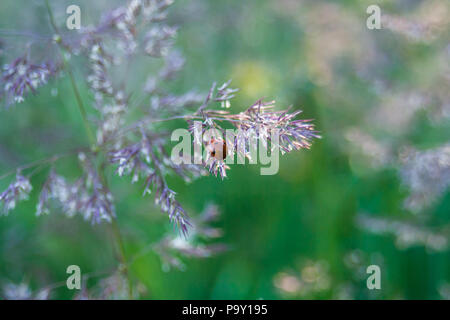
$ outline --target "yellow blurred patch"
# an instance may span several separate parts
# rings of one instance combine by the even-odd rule
[[[234,87],[240,88],[240,94],[244,95],[249,98],[256,100],[262,97],[266,97],[272,95],[272,91],[274,79],[273,72],[271,72],[267,66],[262,63],[253,61],[244,61],[236,64],[232,71],[231,77],[233,80]]]

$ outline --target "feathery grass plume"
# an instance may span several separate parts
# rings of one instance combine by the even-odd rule
[[[103,279],[101,279],[97,287],[93,290],[87,291],[91,294],[90,298],[88,295],[87,299],[115,300],[121,300],[128,299],[129,289],[129,284],[127,280],[122,273],[118,272],[114,272],[113,274]],[[133,299],[139,298],[137,290],[135,289]]]
[[[450,184],[450,145],[447,144],[434,149],[422,151],[418,151],[409,149],[402,154],[400,174],[403,183],[410,189],[411,193],[405,202],[405,207],[415,212],[419,212],[431,204],[446,191]]]
[[[106,187],[104,179],[96,169],[92,161],[84,154],[80,152],[79,157],[83,170],[84,170],[85,182],[82,186],[82,194],[87,195],[84,197],[85,201],[81,205],[81,209],[80,213],[83,215],[84,219],[92,221],[92,223],[99,223],[103,220],[110,222],[114,218],[116,217],[115,208],[112,195],[108,188]]]
[[[417,224],[380,217],[373,216],[361,213],[357,217],[356,223],[359,227],[372,233],[382,235],[390,235],[394,236],[396,246],[400,249],[406,249],[415,246],[424,246],[429,250],[435,252],[441,252],[447,250],[449,240],[448,233],[445,229],[437,230]]]
[[[219,123],[227,123],[238,130],[238,134],[233,136],[230,141],[219,139],[224,149],[223,156],[217,157],[212,152],[208,152],[204,164],[216,177],[219,173],[223,180],[226,176],[226,170],[230,168],[225,163],[225,159],[228,154],[232,155],[236,154],[241,157],[251,159],[251,149],[261,143],[267,150],[271,142],[270,149],[280,148],[282,154],[303,148],[310,149],[313,138],[322,138],[315,129],[311,119],[294,119],[301,113],[300,109],[289,114],[289,110],[275,111],[275,101],[265,102],[259,100],[244,111],[237,114],[232,114],[225,110],[206,109],[212,101],[219,102],[227,109],[230,105],[230,101],[238,90],[229,88],[230,80],[216,90],[216,83],[213,84],[205,101],[197,110],[196,115],[201,116],[202,120],[201,128],[196,128],[194,120],[188,120],[189,130],[194,136],[197,129],[202,137],[208,129],[223,133],[216,135],[225,137],[225,128]],[[211,151],[211,141],[205,140],[203,141],[194,141],[194,143],[202,143],[206,149]],[[278,142],[271,140],[273,133],[280,137]]]
[[[393,157],[392,153],[391,146],[386,143],[377,140],[372,136],[361,130],[358,128],[354,127],[348,129],[345,134],[345,136],[349,143],[351,148],[350,153],[351,156],[355,155],[355,158],[361,159],[361,155],[365,157],[370,162],[370,166],[376,168],[383,168],[389,165],[393,161]]]
[[[0,195],[0,203],[1,207],[0,214],[7,215],[9,211],[15,208],[17,202],[24,200],[27,200],[32,189],[32,186],[28,178],[24,176],[18,171],[15,179]]]
[[[1,88],[0,97],[5,100],[6,107],[14,103],[19,103],[23,102],[26,95],[30,92],[36,94],[38,88],[46,84],[49,78],[55,75],[59,68],[59,67],[50,62],[46,62],[41,64],[34,64],[29,61],[30,59],[26,57],[19,57],[9,64],[4,65],[1,80]]]
[[[102,178],[100,167],[105,168],[109,164],[104,163],[98,167],[94,164],[101,154],[109,156],[109,163],[117,166],[117,175],[132,174],[132,181],[145,180],[144,193],[153,193],[155,202],[180,229],[183,234],[188,233],[189,217],[176,198],[176,192],[167,185],[166,176],[173,173],[188,182],[204,174],[204,169],[197,165],[174,164],[166,150],[170,136],[154,125],[154,119],[168,120],[179,118],[190,120],[203,119],[203,130],[210,128],[223,129],[218,122],[226,122],[245,133],[242,137],[237,137],[232,141],[222,141],[223,149],[231,149],[241,143],[246,145],[241,156],[250,158],[249,145],[261,140],[266,146],[272,132],[276,130],[280,133],[279,147],[284,152],[310,147],[312,138],[318,138],[313,125],[306,120],[293,119],[301,112],[275,111],[273,102],[265,103],[260,100],[245,111],[238,114],[230,114],[227,110],[238,89],[230,88],[231,80],[218,87],[214,83],[205,99],[194,90],[177,95],[167,91],[166,83],[174,79],[185,63],[180,52],[173,48],[177,28],[166,24],[167,9],[173,2],[166,0],[131,0],[126,4],[104,15],[98,25],[81,29],[78,35],[71,37],[70,41],[60,32],[49,14],[55,32],[53,49],[58,49],[63,61],[60,69],[68,69],[66,74],[70,77],[88,135],[93,138],[92,127],[96,132],[95,141],[91,141],[91,149],[79,155],[83,173],[73,184],[51,170],[41,190],[36,210],[37,215],[49,213],[52,203],[61,207],[66,215],[72,216],[78,213],[91,222],[110,221],[115,215],[113,198]],[[50,64],[34,65],[24,58],[19,58],[6,68],[3,77],[6,82],[5,89],[21,100],[27,88],[33,92],[59,69]],[[86,80],[93,95],[95,111],[84,107],[70,65],[72,55],[81,55],[87,58],[89,70]],[[150,63],[158,60],[159,69],[142,82],[142,87],[127,89],[128,71],[136,57],[146,57]],[[210,172],[225,178],[228,167],[213,149],[205,163]],[[13,197],[5,193],[2,197],[8,211],[16,205]],[[145,117],[130,123],[131,113],[144,112]],[[213,102],[220,104],[222,108],[218,110],[206,109]],[[212,147],[211,141],[201,141],[208,149]]]
[[[229,249],[225,244],[219,243],[208,243],[222,236],[222,230],[211,225],[220,218],[220,212],[215,204],[208,204],[199,216],[192,220],[193,231],[189,238],[179,236],[175,237],[170,234],[164,237],[158,242],[152,246],[153,250],[159,255],[162,262],[163,270],[167,271],[173,268],[184,271],[185,267],[181,257],[190,258],[207,258]]]
[[[407,38],[408,40],[416,42],[431,43],[441,38],[446,37],[446,31],[448,31],[448,16],[450,12],[450,7],[448,3],[436,0],[420,2],[416,8],[416,9],[406,15],[398,15],[386,13],[383,13],[381,17],[382,27]]]
[[[66,71],[60,74],[69,78],[90,142],[89,147],[78,153],[82,172],[80,176],[72,182],[53,170],[53,161],[39,162],[38,166],[51,164],[52,168],[40,189],[36,212],[37,216],[49,213],[54,205],[59,207],[64,214],[70,217],[79,214],[93,223],[110,222],[116,215],[113,198],[104,175],[108,165],[115,166],[117,175],[132,175],[132,182],[143,181],[144,194],[152,193],[155,202],[185,236],[191,223],[189,217],[176,198],[176,193],[168,184],[166,179],[169,174],[174,174],[188,182],[205,174],[205,169],[198,165],[175,164],[166,150],[170,141],[170,135],[162,130],[156,123],[178,119],[193,120],[203,120],[203,130],[210,128],[222,130],[221,123],[226,123],[244,132],[243,140],[221,141],[232,151],[241,141],[246,145],[242,157],[250,157],[249,145],[261,140],[264,144],[274,130],[280,132],[279,146],[283,152],[310,147],[312,139],[320,137],[309,120],[295,120],[300,111],[275,111],[274,102],[266,103],[260,100],[243,112],[236,114],[229,113],[228,109],[238,89],[230,88],[231,80],[218,87],[213,85],[205,98],[194,90],[176,94],[168,90],[167,84],[175,78],[184,65],[184,56],[173,47],[177,29],[167,23],[167,9],[173,2],[169,0],[130,0],[124,5],[105,14],[97,25],[83,28],[69,38],[59,30],[48,5],[49,17],[54,30],[53,43],[47,50],[55,50],[51,55],[62,58],[61,62],[50,62],[40,65],[31,63],[29,58],[19,58],[6,66],[2,77],[3,91],[19,102],[28,91],[34,92],[59,70]],[[32,189],[28,179],[18,174],[17,179],[0,197],[4,212],[11,210],[18,200],[23,200]],[[86,68],[79,68],[80,72],[89,71],[83,76],[93,96],[93,103],[85,103],[78,87],[78,79],[71,66],[74,55],[82,57],[81,62],[87,63]],[[228,167],[215,151],[205,164],[213,174],[225,177]],[[145,61],[156,70],[141,80],[138,73],[130,78],[134,61]],[[185,254],[206,256],[212,249],[201,248],[184,249]],[[219,109],[207,109],[212,102],[221,105]],[[207,147],[211,148],[211,141],[201,141]],[[132,79],[137,85],[128,85]]]
[[[77,213],[83,216],[84,219],[90,221],[94,224],[104,221],[110,222],[115,216],[115,209],[113,201],[113,196],[105,185],[94,166],[91,159],[84,153],[80,153],[79,158],[83,171],[82,176],[72,183],[68,182],[65,178],[59,175],[52,169],[41,190],[36,211],[36,215],[48,214],[52,203],[59,207],[63,213],[69,217],[73,217]]]
[[[117,164],[116,172],[120,176],[125,174],[132,175],[132,183],[136,182],[142,178],[145,180],[144,190],[143,194],[154,194],[155,203],[160,206],[162,211],[168,214],[170,220],[175,222],[180,228],[183,234],[186,234],[189,224],[189,218],[179,202],[175,198],[176,192],[170,189],[166,181],[165,176],[170,173],[174,173],[188,182],[202,174],[201,169],[196,166],[190,165],[175,165],[172,161],[170,156],[166,151],[164,147],[166,140],[156,135],[141,128],[141,141],[127,145],[120,149],[110,151],[109,156],[111,164]]]
[[[50,290],[46,289],[38,290],[40,291],[33,292],[28,284],[24,282],[17,284],[9,282],[5,284],[2,289],[2,297],[6,300],[48,300],[50,295]]]

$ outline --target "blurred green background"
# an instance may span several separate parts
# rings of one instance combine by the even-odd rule
[[[241,89],[232,106],[232,112],[240,112],[260,98],[276,99],[279,107],[293,106],[303,111],[302,118],[312,118],[324,138],[314,142],[312,148],[282,156],[278,175],[260,176],[259,165],[233,166],[224,182],[212,176],[202,178],[188,185],[176,178],[169,181],[187,211],[194,217],[210,202],[217,204],[222,214],[217,226],[224,230],[223,242],[230,246],[227,252],[206,259],[183,259],[187,269],[164,271],[159,256],[152,252],[139,257],[131,267],[132,279],[141,283],[143,299],[340,299],[441,299],[450,297],[449,213],[450,197],[446,190],[416,213],[404,206],[411,192],[409,186],[402,182],[402,155],[405,149],[426,150],[439,148],[447,143],[450,135],[448,114],[449,6],[446,1],[363,1],[229,0],[225,1],[179,0],[170,9],[169,20],[180,27],[175,44],[186,56],[186,66],[172,87],[179,93],[192,89],[206,93],[212,82],[233,79],[233,86]],[[7,216],[0,217],[0,284],[26,282],[34,290],[65,281],[67,265],[78,264],[83,273],[107,271],[117,266],[113,241],[108,225],[92,226],[78,217],[70,219],[55,212],[43,217],[35,217],[35,205],[38,194],[35,187],[30,200],[21,203]],[[24,103],[0,112],[0,175],[18,166],[69,148],[88,145],[68,79],[62,78],[51,82]],[[125,250],[129,258],[168,232],[176,234],[165,215],[160,213],[150,197],[143,198],[141,184],[131,185],[129,179],[114,177],[110,167],[111,186],[116,199],[119,226],[125,239]],[[2,0],[0,6],[0,30],[29,30],[50,33],[43,1]],[[116,1],[52,1],[57,21],[65,21],[65,4],[80,4],[83,23],[97,21],[102,11],[115,8]],[[399,233],[380,234],[358,224],[358,217],[372,217],[385,221],[398,221],[415,227]],[[14,53],[27,48],[27,37],[1,34],[1,64],[9,62]],[[390,18],[382,30],[368,30],[366,7],[377,3]],[[372,264],[380,265],[382,274],[381,290],[367,290],[365,268]],[[67,177],[75,177],[79,174],[75,158],[58,161],[57,169]],[[422,236],[424,230],[439,234],[442,245],[435,251]],[[58,285],[52,292],[51,299],[73,298],[74,292]],[[76,71],[84,101],[90,100],[81,69]],[[45,169],[32,178],[34,186],[43,182],[46,174]],[[399,237],[419,238],[417,242],[403,247]],[[87,287],[95,287],[102,275],[88,279]],[[0,180],[1,191],[10,183],[10,177]]]

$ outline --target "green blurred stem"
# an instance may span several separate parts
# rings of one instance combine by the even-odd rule
[[[55,32],[59,35],[59,32],[57,26],[56,26],[54,18],[53,13],[49,4],[48,0],[45,0],[45,2],[49,17],[50,21],[51,24]]]
[[[56,25],[52,11],[50,6],[48,0],[45,0],[46,6],[51,24],[55,32],[55,40],[59,47],[65,69],[68,73],[77,102],[78,107],[83,119],[84,125],[90,142],[95,149],[95,138],[87,119],[87,114],[72,71],[68,62],[64,54],[64,49],[59,31]],[[117,243],[121,265],[118,271],[122,272],[127,279],[128,285],[128,294],[130,301],[133,297],[133,291],[131,279],[129,273],[128,265],[125,253],[124,244],[117,221],[116,217],[112,217],[112,221],[111,223],[114,237]],[[105,188],[108,188],[103,166],[99,170]],[[92,150],[97,151],[99,150]]]
[[[133,291],[131,278],[129,272],[129,267],[125,252],[125,248],[123,238],[121,234],[120,229],[118,225],[116,217],[112,216],[111,219],[111,224],[114,238],[117,244],[118,250],[118,254],[120,262],[119,271],[124,275],[127,280],[128,288],[128,295],[130,300],[134,299],[133,298]],[[99,167],[98,171],[104,187],[108,189],[108,182],[106,178],[104,168],[105,166],[104,163]]]
[[[119,226],[117,222],[117,218],[114,216],[111,217],[111,224],[114,238],[117,244],[118,250],[118,254],[120,262],[119,271],[124,275],[127,280],[128,290],[128,295],[130,300],[134,299],[133,298],[133,290],[132,283],[129,271],[129,265],[126,256],[124,242],[123,238],[121,234]],[[105,161],[99,167],[98,171],[104,187],[108,189],[108,183],[107,179],[105,175]]]
[[[121,262],[120,271],[121,272],[123,273],[127,280],[128,288],[128,295],[130,300],[134,299],[133,298],[133,291],[132,284],[129,272],[128,265],[125,253],[124,244],[123,238],[122,238],[119,227],[117,223],[117,218],[113,217],[111,222],[114,236],[118,245],[119,249],[119,258]]]
[[[83,121],[87,134],[92,146],[96,145],[95,144],[95,138],[93,133],[89,125],[87,118],[87,114],[85,109],[77,86],[72,72],[70,68],[66,62],[65,63],[67,72],[68,72],[72,87],[76,97],[77,103],[78,106],[83,119]]]
[[[64,69],[66,70],[69,76],[71,83],[72,88],[74,92],[79,110],[82,116],[83,121],[87,135],[92,146],[96,145],[95,144],[95,138],[93,133],[89,125],[87,117],[87,113],[82,100],[71,68],[64,54],[64,49],[61,43],[62,43],[60,34],[55,22],[53,14],[49,4],[48,0],[45,1],[49,17],[50,22],[55,32],[55,40],[59,47],[63,62]]]

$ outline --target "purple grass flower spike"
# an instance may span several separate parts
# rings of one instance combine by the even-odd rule
[[[29,92],[36,93],[38,88],[46,84],[49,78],[55,74],[57,70],[57,67],[48,62],[41,64],[31,64],[28,59],[24,57],[19,57],[11,63],[3,66],[2,81],[2,94],[5,98],[7,106],[13,103],[20,103],[24,101],[24,98]]]
[[[32,185],[30,183],[29,178],[24,177],[19,171],[16,176],[15,181],[8,186],[7,189],[0,194],[0,214],[7,215],[9,211],[15,208],[17,202],[23,200],[27,200],[32,189]]]

